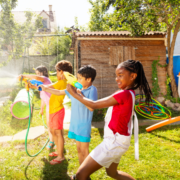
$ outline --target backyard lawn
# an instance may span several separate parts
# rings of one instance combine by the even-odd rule
[[[134,159],[134,142],[132,136],[131,146],[127,152],[122,158],[119,165],[119,167],[117,168],[130,174],[138,180],[178,180],[180,176],[180,170],[179,166],[180,160],[180,125],[176,126],[167,126],[155,131],[151,133],[147,133],[145,130],[145,127],[141,127],[139,136],[140,150],[140,158],[139,162]],[[19,141],[4,143],[0,144],[1,149],[0,150],[0,179],[11,179],[16,180],[31,179],[35,180],[44,179],[48,180],[53,179],[60,179],[64,180],[69,179],[69,176],[73,174],[77,171],[79,165],[78,160],[75,141],[68,139],[67,136],[68,131],[65,131],[65,155],[66,159],[64,160],[62,164],[52,166],[48,163],[52,158],[48,158],[48,150],[44,149],[38,156],[34,158],[28,157],[25,152],[24,145],[24,141]],[[42,147],[45,142],[47,138],[47,133],[37,139],[28,141],[28,149],[30,154],[34,154]],[[90,151],[98,145],[102,140],[103,133],[103,129],[92,129],[92,139],[90,145]],[[91,175],[91,179],[95,180],[102,179],[112,179],[107,176],[104,168]]]
[[[118,169],[128,173],[138,180],[178,180],[180,176],[180,136],[180,124],[175,126],[166,126],[149,133],[145,132],[145,127],[140,127],[139,138],[140,156],[140,160],[136,161],[134,157],[134,137],[132,137],[130,148],[122,158],[119,165]],[[47,180],[66,180],[77,171],[79,165],[75,141],[67,138],[68,131],[64,131],[65,141],[65,148],[64,150],[66,159],[60,164],[52,166],[48,163],[52,158],[48,156],[49,152],[46,148],[39,155],[33,158],[26,155],[24,141],[5,142],[0,144],[0,179],[11,180],[38,180],[42,179]],[[13,119],[10,113],[10,106],[12,102],[10,101],[0,109],[0,136],[8,136],[13,135],[27,128],[28,124],[28,119],[24,120]],[[33,101],[33,114],[31,122],[31,127],[43,125],[42,119],[39,116],[40,101],[38,92],[36,92]],[[37,153],[47,140],[48,134],[47,132],[35,140],[28,140],[28,150],[31,155]],[[96,147],[102,141],[103,135],[103,129],[96,129],[92,129],[90,148],[90,151]],[[105,179],[110,180],[106,173],[104,168],[91,175],[91,180]],[[97,111],[95,118],[98,118],[98,113]]]

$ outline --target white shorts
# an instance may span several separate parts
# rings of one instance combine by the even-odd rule
[[[108,137],[104,138],[103,142],[96,147],[90,154],[90,155],[97,163],[106,168],[109,168],[112,163],[119,163],[120,160],[122,155],[127,151],[130,145],[130,142],[131,136],[127,136],[121,135],[118,133],[117,133],[113,136],[115,137]]]

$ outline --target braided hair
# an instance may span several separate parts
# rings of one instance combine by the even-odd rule
[[[136,90],[135,89],[139,88],[139,91],[142,96],[144,91],[144,93],[146,97],[146,101],[145,99],[146,103],[147,103],[151,102],[151,98],[152,92],[147,81],[144,71],[143,67],[141,63],[141,62],[133,60],[127,60],[125,61],[120,64],[119,64],[117,68],[123,67],[124,68],[129,71],[133,73],[136,73],[137,75],[137,76],[134,82],[134,87],[130,89]]]
[[[38,71],[44,75],[42,76],[49,77],[48,71],[46,67],[44,66],[39,66],[35,69]]]

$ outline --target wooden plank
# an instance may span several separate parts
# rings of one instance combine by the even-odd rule
[[[106,52],[110,50],[109,47],[110,46],[104,46],[103,44],[100,46],[95,46],[86,48],[88,47],[82,47],[82,52]]]
[[[165,61],[166,61],[166,56],[159,56],[161,57],[157,56],[153,56],[147,57],[149,56],[146,57],[136,56],[136,60],[143,61],[147,61],[151,60],[152,61],[160,59],[158,60],[162,61],[160,60]]]
[[[166,57],[166,54],[163,52],[156,52],[158,53],[154,52],[145,52],[141,53],[136,53],[136,57],[145,57],[150,56],[148,57],[155,56],[159,56],[164,57],[162,56]]]
[[[143,45],[148,46],[164,46],[164,41],[146,41],[148,40],[140,41],[128,41],[124,40],[118,41],[101,41],[103,40],[97,41],[92,41],[89,40],[85,41],[81,41],[81,47],[87,47],[102,46],[103,43],[103,46],[110,46],[108,47],[113,46],[145,46]]]
[[[136,49],[137,51],[142,50],[148,51],[148,50],[152,51],[156,50],[154,51],[159,50],[166,50],[166,48],[163,44],[163,46],[149,46],[143,45],[145,46],[139,46],[135,47],[138,49]]]
[[[132,47],[132,54],[131,58],[132,60],[136,60],[136,54],[135,56],[136,51],[135,47]]]
[[[119,65],[119,63],[123,62],[123,52],[124,54],[123,50],[123,46],[117,46],[117,55],[118,57],[117,58],[118,60],[116,64],[113,65]]]
[[[166,49],[161,50],[163,49],[157,49],[159,48],[151,50],[147,49],[143,49],[143,50],[136,49],[136,54],[144,54],[149,53],[153,54],[154,53],[156,54],[161,53],[165,53],[162,55],[166,55]]]
[[[113,60],[111,59],[115,58],[113,56],[113,47],[110,47],[110,51],[109,60],[109,65],[113,65]]]

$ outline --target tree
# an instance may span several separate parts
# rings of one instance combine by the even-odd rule
[[[18,59],[22,56],[25,49],[25,48],[30,46],[31,44],[32,38],[34,34],[37,30],[38,29],[42,27],[42,18],[39,16],[34,15],[32,12],[25,12],[26,20],[27,21],[22,24],[20,24],[15,21],[13,16],[12,11],[16,6],[17,4],[17,0],[0,0],[0,4],[2,8],[2,10],[0,14],[0,43],[8,47],[8,60],[1,63],[0,67],[6,65],[10,60],[14,59],[14,60]],[[36,18],[34,22],[32,20],[34,16]]]
[[[94,0],[89,0],[89,2],[92,6],[92,7],[89,12],[90,12],[91,15],[90,20],[88,24],[88,27],[90,31],[111,31],[120,30],[124,30],[124,28],[122,27],[120,22],[116,20],[116,17],[112,14],[114,13],[108,13],[106,12],[108,9],[104,1],[105,0],[100,0],[92,1]]]
[[[118,21],[123,22],[124,26],[131,32],[133,36],[139,36],[143,35],[147,32],[152,31],[167,31],[167,43],[169,63],[167,67],[167,71],[169,76],[171,80],[171,84],[172,92],[174,97],[178,97],[178,93],[173,72],[173,55],[176,38],[180,27],[180,0],[105,0],[104,3],[104,13],[112,4],[116,9],[113,14],[118,20]],[[172,38],[172,42],[170,41],[173,31],[174,33]]]

